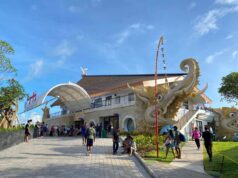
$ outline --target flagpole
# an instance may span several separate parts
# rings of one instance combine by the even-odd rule
[[[154,94],[155,100],[155,108],[156,124],[156,151],[157,155],[156,153],[157,159],[159,156],[159,147],[158,132],[159,128],[158,127],[158,108],[157,106],[158,102],[157,98],[158,98],[157,94],[158,90],[157,87],[158,71],[158,59],[160,47],[161,43],[163,46],[163,36],[161,36],[157,47],[156,53],[155,68],[155,76],[154,74],[155,84]]]

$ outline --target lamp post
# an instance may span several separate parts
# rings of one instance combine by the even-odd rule
[[[158,132],[159,128],[158,130],[158,108],[157,106],[158,102],[157,97],[158,99],[157,92],[158,92],[157,87],[158,71],[158,59],[160,47],[160,45],[163,45],[163,36],[161,36],[157,47],[156,54],[155,69],[155,76],[154,74],[155,84],[154,94],[155,100],[155,109],[156,125],[156,145],[157,159],[159,156],[159,147]]]

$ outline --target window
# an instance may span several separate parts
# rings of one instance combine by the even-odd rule
[[[186,109],[189,109],[189,105],[187,100],[186,102],[183,103],[183,107]]]
[[[134,95],[134,93],[130,93],[129,95],[128,93],[128,101],[130,102],[135,100]]]
[[[135,130],[135,126],[134,122],[132,118],[126,118],[126,120],[124,122],[124,127],[125,131],[129,131],[127,132],[134,131]]]
[[[102,98],[98,98],[96,99],[95,99],[94,103],[94,107],[97,108],[102,106]]]
[[[105,106],[107,106],[111,105],[111,102],[112,96],[107,96],[105,102]]]
[[[117,96],[115,99],[115,104],[120,104],[120,96]]]

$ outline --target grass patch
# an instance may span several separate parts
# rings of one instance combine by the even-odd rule
[[[159,136],[160,147],[159,152],[159,156],[157,159],[156,148],[156,138],[155,136],[147,135],[143,135],[141,134],[134,137],[134,141],[136,142],[137,148],[137,152],[143,157],[146,162],[150,163],[157,161],[166,163],[170,163],[174,158],[171,149],[170,149],[167,157],[165,160],[165,153],[166,149],[162,147],[162,143],[163,144],[165,140],[165,136]],[[183,147],[185,143],[186,142],[181,142],[181,147]]]
[[[167,163],[169,163],[174,159],[173,155],[171,151],[169,151],[167,158],[166,160],[165,157],[165,151],[160,149],[159,153],[159,157],[157,159],[157,154],[155,150],[148,152],[144,158],[145,161],[149,163],[152,163],[156,161]]]
[[[209,159],[204,146],[204,150],[203,153],[204,159],[204,167],[207,173],[214,176],[218,176],[222,178],[237,178],[238,176],[238,142],[213,142],[213,161],[209,163]],[[222,158],[224,155],[224,164],[222,169]]]
[[[8,129],[4,128],[0,128],[0,132],[14,132],[19,131],[24,129],[24,127],[16,127],[12,128],[6,128]]]

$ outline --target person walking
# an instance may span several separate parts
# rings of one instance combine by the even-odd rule
[[[26,125],[25,128],[25,133],[24,142],[28,142],[29,141],[29,137],[31,134],[29,128],[32,121],[33,120],[28,120]]]
[[[83,124],[81,128],[82,140],[82,144],[85,145],[86,144],[86,140],[87,134],[86,136],[87,127],[86,129],[86,124],[87,123]]]
[[[211,132],[210,132],[208,127],[205,127],[205,131],[203,132],[202,136],[204,140],[204,144],[208,155],[209,157],[209,161],[212,162],[212,140],[213,136]]]
[[[113,154],[117,154],[118,149],[119,145],[119,129],[117,128],[118,129],[114,129],[113,132]]]
[[[194,139],[198,149],[200,149],[200,140],[201,134],[197,127],[195,127],[195,129],[192,134],[192,139]]]
[[[165,159],[167,159],[167,157],[170,147],[172,151],[172,153],[175,159],[174,146],[175,146],[174,143],[174,135],[172,130],[169,130],[167,133],[167,137],[166,135],[164,146],[165,144],[166,150]]]
[[[90,126],[87,130],[87,155],[89,156],[92,152],[93,142],[95,142],[96,132],[94,128],[94,124],[92,123],[90,123]]]
[[[177,126],[172,127],[174,128],[174,142],[175,150],[177,155],[176,158],[181,159],[181,155],[180,142],[181,144],[180,135],[179,137],[180,132],[178,131]]]
[[[100,123],[99,128],[99,138],[103,137],[102,136],[102,123]]]
[[[39,122],[37,121],[34,127],[33,134],[33,138],[35,138],[39,137],[39,129],[40,131],[39,126]]]

